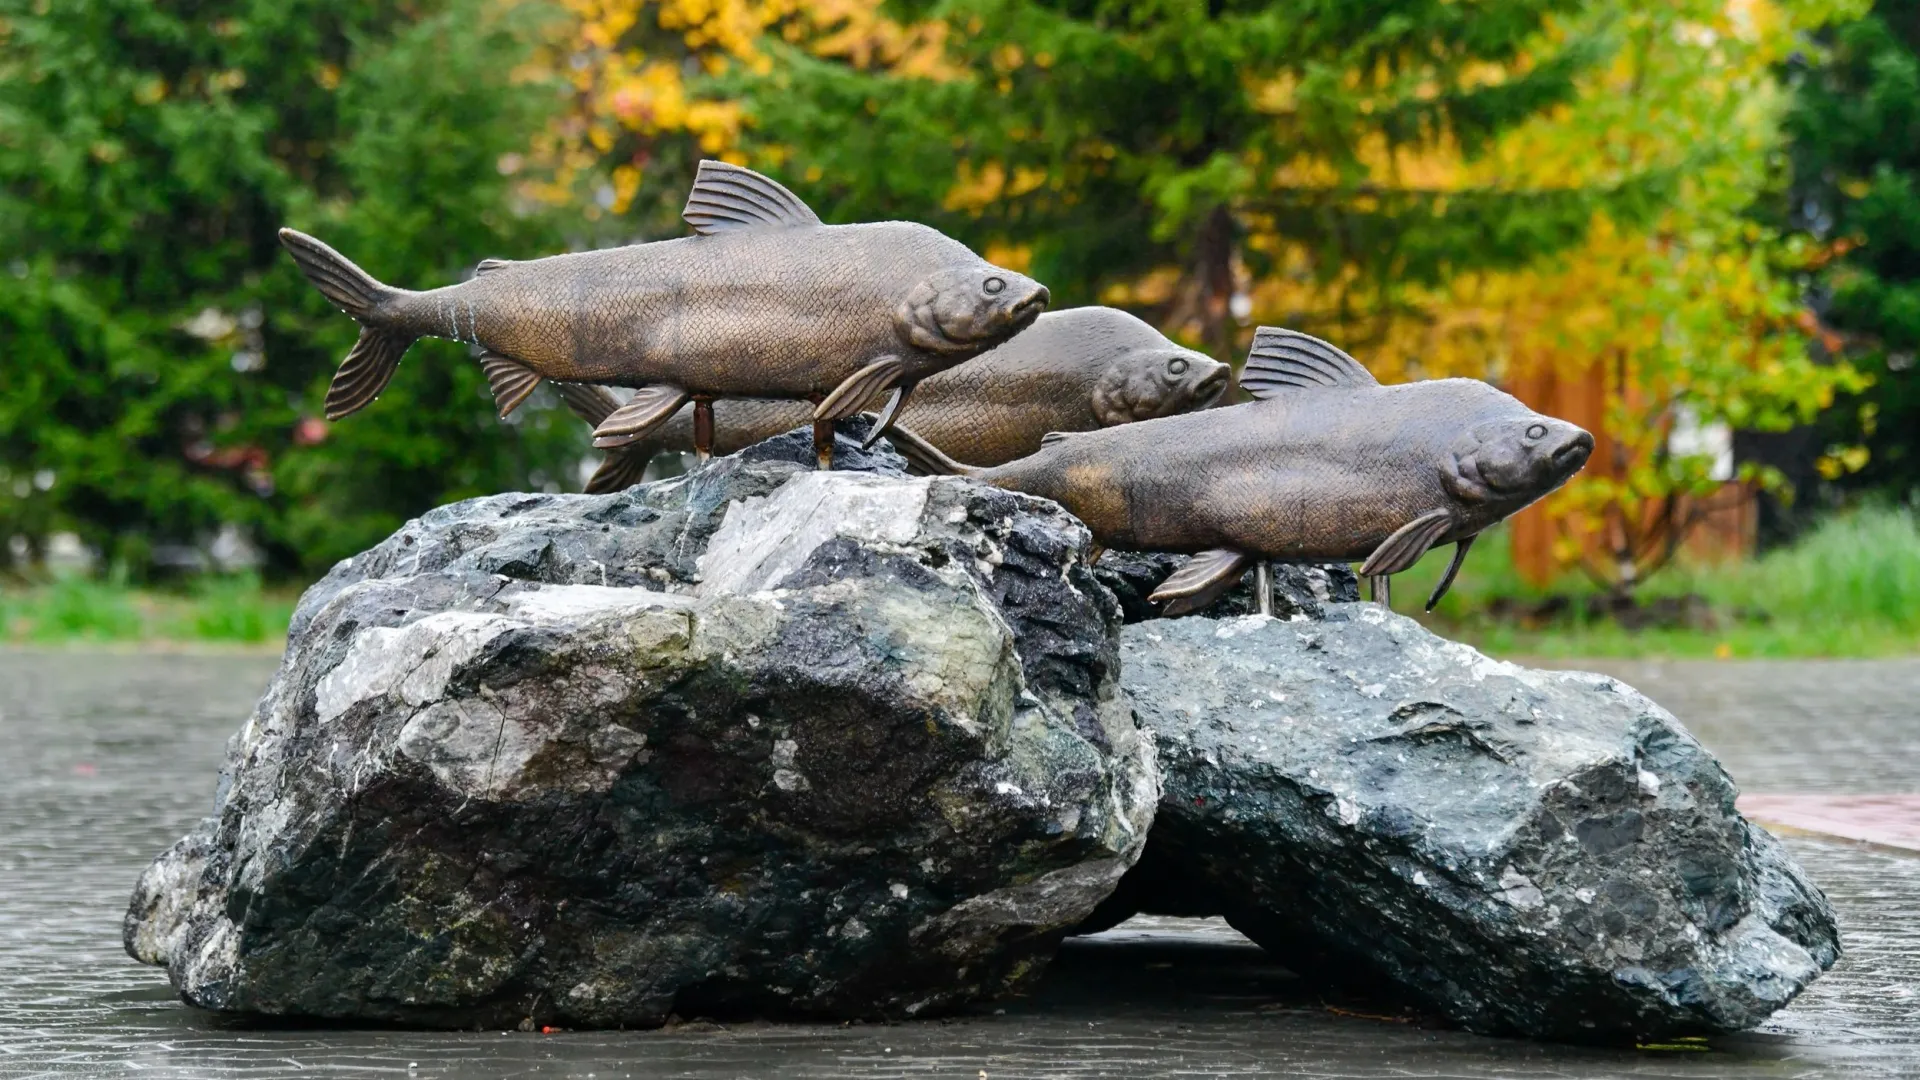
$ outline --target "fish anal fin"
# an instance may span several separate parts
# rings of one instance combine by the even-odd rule
[[[1453,524],[1452,510],[1441,508],[1424,513],[1400,527],[1375,549],[1358,571],[1361,576],[1383,576],[1402,572],[1416,563]]]
[[[514,264],[513,260],[493,258],[488,258],[480,261],[476,266],[474,272],[475,276],[480,276],[506,268]]]
[[[1266,399],[1289,389],[1360,388],[1379,386],[1378,381],[1355,359],[1334,345],[1309,335],[1282,328],[1262,326],[1257,330],[1239,380],[1240,386],[1255,398]]]
[[[732,230],[822,225],[820,219],[804,202],[782,185],[768,177],[742,167],[710,159],[701,161],[682,217],[698,234],[709,235]]]
[[[329,386],[324,406],[328,420],[338,420],[370,404],[390,381],[402,356],[415,339],[409,334],[366,326],[362,330],[355,345],[342,362]]]
[[[593,445],[597,448],[608,449],[627,445],[643,438],[656,427],[670,418],[691,398],[690,391],[670,384],[654,384],[639,389],[631,399],[604,419],[595,429]]]
[[[653,455],[637,447],[623,447],[609,451],[600,466],[589,480],[584,489],[587,494],[606,494],[618,492],[635,485],[641,481]]]
[[[1478,534],[1473,534],[1459,540],[1456,545],[1454,554],[1443,576],[1426,602],[1425,609],[1430,612],[1444,596],[1450,588],[1463,564],[1467,554]]]
[[[888,355],[867,365],[846,378],[814,409],[815,420],[840,420],[859,412],[874,395],[890,388],[905,370],[905,364],[898,356]]]
[[[1187,614],[1205,607],[1239,580],[1254,559],[1244,552],[1223,548],[1204,551],[1196,555],[1159,585],[1149,597],[1150,602],[1167,602],[1162,614],[1169,617]]]
[[[513,412],[538,386],[543,377],[522,363],[497,353],[485,352],[479,359],[494,398],[498,414],[503,419]]]

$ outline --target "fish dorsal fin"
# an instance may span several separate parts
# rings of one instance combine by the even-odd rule
[[[1041,448],[1046,448],[1067,440],[1071,433],[1058,431],[1053,431],[1043,435],[1040,442]]]
[[[682,218],[702,236],[731,230],[822,225],[820,219],[805,203],[778,182],[751,170],[716,160],[702,160]]]
[[[490,273],[513,265],[514,261],[510,260],[494,258],[482,259],[476,266],[474,272],[475,277]]]
[[[1309,335],[1281,328],[1263,326],[1257,329],[1248,357],[1240,376],[1240,385],[1257,399],[1267,399],[1286,389],[1358,388],[1379,386],[1377,380],[1355,359],[1334,345]]]

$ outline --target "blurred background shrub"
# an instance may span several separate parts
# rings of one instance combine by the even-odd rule
[[[1471,568],[1500,595],[1463,589],[1441,618],[1565,623],[1648,607],[1687,625],[1683,594],[1729,612],[1804,607],[1794,591],[1737,585],[1759,573],[1897,607],[1863,563],[1910,547],[1919,340],[1920,202],[1912,180],[1920,139],[1920,4],[1905,0],[1492,0],[1477,2],[954,0],[0,0],[0,551],[0,562],[29,581],[64,561],[116,582],[225,570],[223,597],[308,580],[436,503],[503,490],[577,490],[586,432],[542,391],[505,426],[493,418],[479,369],[452,343],[422,342],[377,405],[337,425],[319,418],[320,396],[355,328],[304,283],[273,237],[282,224],[316,233],[387,282],[421,289],[460,280],[476,262],[683,235],[677,214],[698,158],[717,155],[774,173],[831,220],[921,219],[1050,284],[1058,306],[1110,302],[1232,361],[1259,323],[1289,325],[1336,340],[1384,378],[1483,377],[1601,436],[1584,476],[1477,551]],[[93,609],[104,634],[131,622],[73,591],[33,593],[38,626]],[[1755,557],[1814,528],[1802,554]],[[181,597],[233,610],[191,582]]]

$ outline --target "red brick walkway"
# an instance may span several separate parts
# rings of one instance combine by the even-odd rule
[[[1738,800],[1738,807],[1747,817],[1775,831],[1816,833],[1920,852],[1920,794],[1842,795],[1743,794]]]

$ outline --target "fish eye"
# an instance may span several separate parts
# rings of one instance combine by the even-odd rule
[[[1005,290],[1006,283],[1002,278],[996,277],[989,277],[984,280],[983,287],[985,292],[990,295],[996,295]]]
[[[1186,373],[1189,367],[1188,361],[1182,357],[1173,357],[1168,364],[1168,370],[1170,374],[1177,376]]]
[[[1544,437],[1547,433],[1547,429],[1544,425],[1536,423],[1528,427],[1526,431],[1527,438],[1536,440]]]

